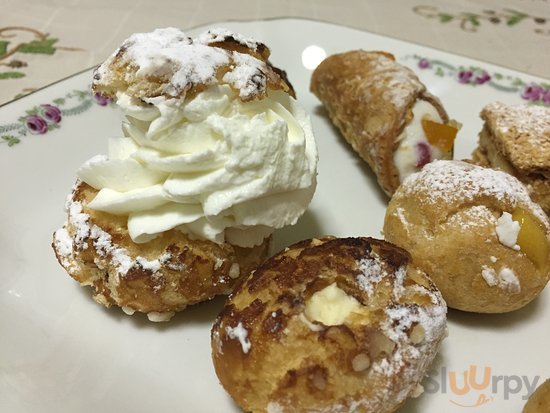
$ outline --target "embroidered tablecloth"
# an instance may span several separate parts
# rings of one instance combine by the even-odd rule
[[[511,68],[547,78],[550,77],[550,0],[510,0],[496,1],[480,0],[445,1],[433,0],[303,0],[239,0],[234,2],[211,0],[106,1],[64,0],[17,0],[3,5],[0,15],[0,104],[91,67],[102,61],[130,34],[170,26],[186,29],[205,24],[231,20],[253,20],[280,17],[299,17],[331,22],[409,41]]]

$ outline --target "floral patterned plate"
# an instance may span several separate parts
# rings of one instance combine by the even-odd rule
[[[191,307],[166,324],[153,324],[140,315],[129,317],[118,309],[105,309],[91,301],[90,292],[72,281],[57,263],[50,245],[52,234],[65,220],[63,205],[80,163],[96,154],[105,152],[107,137],[120,135],[120,115],[110,102],[88,92],[92,71],[83,72],[0,108],[0,166],[3,178],[0,211],[0,258],[2,273],[0,280],[0,406],[2,412],[59,412],[133,411],[239,412],[218,383],[210,359],[210,325],[223,304],[223,298]],[[358,48],[390,51],[403,63],[413,68],[436,96],[441,98],[452,117],[464,124],[457,141],[456,158],[467,158],[475,146],[481,123],[478,114],[484,104],[495,101],[550,105],[549,81],[495,66],[378,35],[314,21],[291,19],[279,19],[266,21],[228,22],[218,24],[262,40],[271,47],[273,63],[285,69],[296,89],[300,103],[311,113],[320,153],[318,190],[309,210],[296,226],[277,232],[275,242],[277,250],[297,240],[325,234],[340,236],[368,235],[380,237],[386,201],[365,164],[343,142],[308,89],[311,70],[327,54]],[[424,383],[425,392],[420,398],[408,401],[400,411],[429,413],[474,411],[479,412],[520,411],[530,391],[547,376],[550,363],[549,341],[550,293],[547,289],[538,300],[513,314],[488,316],[451,312],[449,316],[449,336]],[[206,28],[196,28],[189,32],[198,33]]]

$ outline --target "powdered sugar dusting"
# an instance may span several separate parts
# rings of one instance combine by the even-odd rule
[[[159,271],[161,267],[161,263],[158,259],[150,261],[143,257],[139,256],[136,259],[136,263],[140,265],[143,269],[152,272],[150,273],[155,273]]]
[[[412,101],[416,94],[426,89],[414,72],[407,68],[400,65],[385,55],[379,55],[378,59],[373,60],[374,64],[370,71],[372,81],[375,85],[383,83],[385,91],[383,95],[385,99],[388,99],[398,111],[403,111],[408,102]]]
[[[82,204],[77,201],[68,201],[69,216],[68,221],[74,230],[75,234],[73,238],[75,247],[78,249],[84,250],[88,248],[88,240],[91,240],[92,244],[99,256],[106,257],[110,255],[112,263],[117,270],[118,275],[124,276],[133,268],[144,270],[150,272],[153,276],[160,270],[161,266],[160,260],[154,260],[150,261],[143,257],[139,256],[134,260],[129,255],[127,249],[116,246],[113,242],[111,235],[96,225],[89,225],[90,216],[83,212]],[[56,239],[60,239],[60,247],[56,249],[63,255],[72,253],[72,241],[69,233],[65,227],[56,232]]]
[[[495,269],[490,267],[486,265],[483,265],[481,274],[483,278],[489,287],[494,287],[496,286],[513,294],[518,294],[521,290],[521,285],[519,280],[513,270],[509,268],[505,267],[501,268],[498,274]]]
[[[62,266],[70,270],[78,271],[79,264],[75,262],[72,258],[73,252],[73,241],[68,232],[65,226],[57,230],[54,234],[54,241],[53,239],[56,254]]]
[[[207,44],[226,41],[228,39],[234,39],[239,43],[255,51],[258,50],[259,46],[263,46],[263,44],[259,42],[254,39],[246,37],[238,33],[233,32],[226,28],[213,28],[199,35],[197,41],[203,44]]]
[[[472,230],[478,227],[485,227],[488,222],[492,224],[496,224],[496,219],[492,212],[489,208],[484,205],[474,205],[465,211],[469,219],[464,219],[464,217],[458,214],[455,214],[449,217],[448,224],[452,226],[456,225],[460,226],[463,230]]]
[[[495,128],[502,133],[506,133],[514,129],[520,134],[530,134],[535,141],[541,144],[547,144],[550,137],[550,109],[544,106],[530,105],[522,105],[512,106],[497,102],[493,102],[486,106],[484,110],[498,115],[495,124]]]
[[[503,288],[513,293],[519,293],[521,290],[520,282],[513,270],[504,266],[499,273],[499,278],[500,280],[499,285]]]
[[[419,306],[412,307],[400,304],[396,304],[389,307],[385,311],[388,317],[387,322],[384,327],[385,332],[389,338],[396,342],[407,340],[411,328],[417,324],[423,327],[426,339],[430,341],[441,335],[442,331],[445,327],[446,313],[446,307],[443,303],[443,299],[439,299],[438,304],[426,308]]]
[[[72,240],[67,231],[66,228],[61,228],[55,232],[54,237],[54,241],[56,245],[56,249],[59,254],[65,259],[71,255],[73,251]]]
[[[482,197],[491,197],[508,204],[513,208],[520,204],[528,209],[543,222],[548,222],[541,208],[532,202],[527,190],[521,182],[511,175],[504,172],[482,167],[459,161],[437,160],[426,165],[421,171],[411,175],[405,179],[399,191],[407,196],[418,193],[423,193],[423,202],[432,203],[442,202],[449,203],[466,203]]]
[[[409,231],[409,223],[405,215],[405,212],[403,208],[399,207],[395,209],[394,213],[402,223],[406,230]]]
[[[547,173],[550,169],[548,159],[550,155],[550,108],[542,106],[530,105],[521,105],[513,106],[498,102],[494,102],[484,107],[480,116],[485,120],[489,130],[498,147],[515,168],[528,173],[533,172],[540,172]]]
[[[392,72],[392,78],[387,83],[387,89],[384,93],[384,98],[388,99],[402,110],[407,102],[407,98],[411,96],[411,83],[413,87],[413,94],[425,88],[418,80],[415,75],[408,73],[408,69],[404,69],[406,72]]]
[[[371,251],[369,256],[362,258],[359,262],[359,267],[360,273],[357,275],[356,280],[360,288],[367,293],[370,298],[373,294],[375,285],[379,283],[383,278],[388,276],[387,271],[382,267],[380,259],[375,253]]]
[[[356,281],[360,288],[367,293],[369,298],[373,295],[377,284],[383,280],[390,276],[390,271],[387,266],[374,251],[370,251],[369,255],[359,260],[358,265],[360,273],[356,277]],[[392,295],[394,300],[399,300],[405,290],[404,287],[404,281],[406,274],[406,269],[403,265],[395,271],[393,275],[394,279]]]
[[[385,280],[391,279],[393,287],[392,292],[392,306],[386,310],[387,323],[384,327],[387,336],[395,342],[399,342],[408,339],[406,334],[412,325],[420,323],[424,329],[427,339],[431,340],[439,336],[446,323],[446,305],[438,290],[430,290],[418,284],[407,287],[429,297],[433,305],[426,308],[418,305],[401,304],[400,301],[406,292],[405,281],[407,274],[407,267],[403,265],[393,272],[374,251],[370,251],[367,256],[361,258],[358,262],[359,273],[356,277],[357,284],[369,297],[373,295],[377,284]]]
[[[159,260],[160,264],[171,270],[176,271],[181,271],[185,269],[185,264],[177,260],[170,252],[166,251],[159,257]]]
[[[433,343],[445,336],[447,307],[439,291],[435,289],[430,289],[418,284],[406,286],[407,269],[406,265],[401,266],[395,270],[391,268],[374,251],[370,251],[366,256],[357,261],[359,273],[356,277],[356,281],[360,288],[370,297],[374,296],[377,286],[381,283],[391,280],[392,286],[392,292],[390,304],[384,309],[385,319],[381,322],[380,327],[385,336],[395,344],[395,348],[392,354],[374,361],[371,366],[372,370],[378,374],[388,377],[398,375],[405,379],[402,381],[412,384],[400,390],[398,394],[393,394],[389,387],[387,393],[380,393],[380,400],[365,400],[358,402],[357,407],[361,406],[375,409],[382,405],[386,397],[393,397],[399,401],[403,400],[416,388],[416,384],[421,380],[422,369],[412,369],[410,364],[429,363],[424,358],[424,354]],[[411,291],[430,298],[431,306],[414,304],[407,300],[406,294]],[[423,336],[417,344],[412,343],[411,336],[412,332],[418,325],[422,328]],[[332,405],[333,411],[343,411]]]
[[[233,85],[237,89],[239,90],[239,95],[242,99],[252,95],[258,89],[263,90],[266,88],[267,84],[266,74],[261,71],[260,63],[262,62],[252,56],[244,54],[235,54],[233,57],[233,61],[236,65],[234,69],[226,73],[223,78],[223,81]]]
[[[76,232],[74,237],[74,241],[76,246],[81,249],[87,249],[88,245],[86,241],[90,234],[90,227],[88,223],[90,217],[86,214],[82,213],[82,206],[80,202],[70,202],[68,205],[69,218],[71,223],[75,229]]]
[[[94,77],[94,85],[108,84],[116,74],[109,71],[113,62],[119,60],[137,68],[135,75],[137,79],[167,79],[162,93],[172,97],[178,97],[185,94],[193,85],[211,85],[217,82],[217,70],[223,66],[230,68],[222,80],[238,90],[241,98],[248,99],[260,91],[264,91],[267,86],[265,75],[268,66],[265,62],[250,55],[210,45],[211,43],[222,42],[229,39],[252,51],[256,51],[261,43],[221,28],[212,29],[193,39],[177,28],[170,27],[155,30],[149,33],[136,33],[129,37],[116,52],[97,68]]]
[[[484,265],[482,268],[482,272],[481,273],[483,278],[487,284],[488,286],[492,287],[498,285],[498,281],[496,277],[496,273],[494,269],[490,267]]]
[[[230,339],[236,339],[241,343],[242,350],[245,354],[248,353],[251,347],[251,343],[248,339],[248,332],[243,326],[242,322],[239,322],[236,327],[226,326],[225,330],[227,334]]]

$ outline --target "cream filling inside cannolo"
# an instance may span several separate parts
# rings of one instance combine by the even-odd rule
[[[398,136],[397,141],[399,144],[394,154],[394,163],[399,173],[400,182],[402,182],[406,177],[422,168],[427,163],[435,159],[442,159],[446,155],[443,151],[429,143],[426,137],[421,123],[423,119],[428,119],[439,123],[443,122],[436,108],[429,102],[422,100],[417,100],[412,109],[413,117],[409,124],[405,127],[402,133]]]
[[[311,200],[316,186],[317,152],[309,117],[288,94],[278,91],[270,92],[266,99],[244,103],[228,85],[213,85],[188,102],[160,97],[151,99],[146,103],[122,94],[116,99],[127,119],[123,126],[126,137],[111,139],[108,156],[96,156],[85,163],[78,171],[79,178],[100,191],[88,207],[117,215],[127,215],[129,236],[137,243],[147,242],[163,232],[175,228],[193,237],[220,243],[226,242],[245,247],[261,244],[275,229],[294,224],[303,213]]]

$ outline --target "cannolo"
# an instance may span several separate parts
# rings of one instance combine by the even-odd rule
[[[515,176],[526,185],[531,196],[535,202],[539,203],[546,213],[550,214],[550,108],[539,106],[512,106],[501,103],[493,103],[484,107],[479,116],[485,121],[484,126],[479,135],[479,143],[473,154],[473,161],[481,165],[500,169]]]
[[[455,121],[450,120],[440,100],[428,92],[413,71],[395,62],[393,55],[383,52],[372,52],[357,50],[330,56],[322,62],[314,71],[311,80],[311,91],[318,97],[325,107],[331,120],[340,130],[346,140],[353,148],[370,166],[376,175],[379,185],[390,197],[405,177],[419,170],[427,163],[435,159],[452,159],[454,141],[459,127]]]

